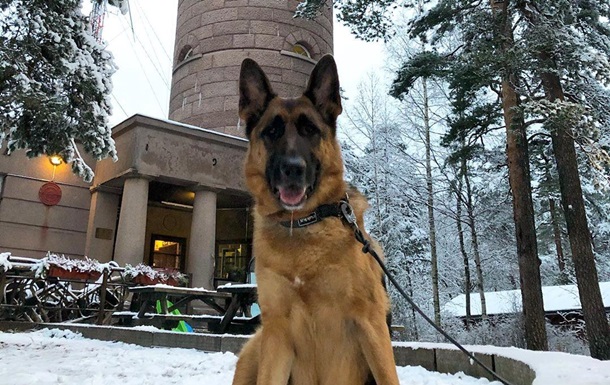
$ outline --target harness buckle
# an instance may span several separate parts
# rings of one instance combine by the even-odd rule
[[[341,200],[339,203],[340,208],[343,219],[352,227],[356,229],[358,228],[356,221],[356,217],[352,208],[350,204],[345,200]]]

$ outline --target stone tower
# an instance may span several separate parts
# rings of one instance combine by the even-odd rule
[[[318,59],[325,54],[333,52],[333,36],[332,9],[327,9],[314,21],[292,18],[299,0],[179,0],[174,62],[169,114],[169,119],[237,136],[244,136],[243,129],[238,129],[238,81],[240,66],[243,59],[249,57],[257,61],[269,77],[274,90],[281,96],[297,96],[302,93],[310,72]]]

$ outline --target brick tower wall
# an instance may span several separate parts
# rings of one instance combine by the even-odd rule
[[[237,136],[244,136],[244,127],[238,128],[238,81],[240,65],[244,58],[249,57],[257,61],[270,79],[273,89],[281,96],[287,97],[298,96],[302,93],[310,72],[318,59],[325,54],[333,52],[333,36],[332,9],[327,9],[314,21],[292,18],[299,0],[179,0],[173,74],[169,114],[170,119]],[[311,59],[293,52],[295,44],[303,46],[309,51]]]

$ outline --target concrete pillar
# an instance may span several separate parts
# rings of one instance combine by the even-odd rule
[[[114,242],[116,229],[117,213],[120,196],[117,194],[99,190],[92,191],[87,232],[87,236],[85,248],[85,255],[103,262],[108,262],[112,259]]]
[[[134,177],[126,179],[124,186],[117,232],[117,237],[114,255],[114,260],[122,266],[126,264],[136,265],[143,262],[144,257],[146,226],[146,221],[148,202],[149,182],[146,178]]]
[[[192,274],[192,287],[203,287],[209,289],[214,289],[213,284],[216,228],[216,208],[217,196],[216,192],[200,190],[195,192],[191,229],[187,259],[187,272]]]

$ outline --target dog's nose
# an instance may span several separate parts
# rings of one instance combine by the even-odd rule
[[[303,158],[293,156],[284,158],[280,166],[280,171],[282,175],[286,180],[291,181],[296,181],[301,179],[305,173],[306,163]]]

